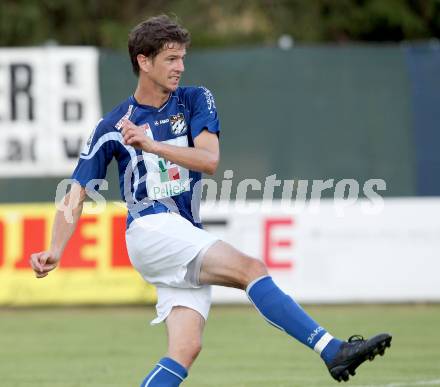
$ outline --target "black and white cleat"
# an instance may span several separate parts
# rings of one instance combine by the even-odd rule
[[[364,339],[361,335],[354,335],[349,338],[348,341],[343,343],[334,360],[326,365],[332,377],[339,382],[342,381],[348,381],[350,375],[354,376],[357,367],[367,360],[374,361],[375,356],[379,355],[383,356],[386,348],[391,346],[392,335],[386,333],[382,333],[368,339]]]

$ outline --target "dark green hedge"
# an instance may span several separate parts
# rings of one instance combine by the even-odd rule
[[[192,31],[193,45],[199,47],[263,43],[273,45],[281,34],[290,34],[295,41],[303,42],[354,41],[394,41],[424,39],[440,36],[440,0],[249,0],[239,1],[233,0],[215,1],[201,0],[104,0],[1,0],[0,5],[0,46],[34,45],[55,41],[61,44],[90,45],[113,48],[125,48],[127,35],[132,26],[151,15],[165,13],[177,15],[183,24]]]

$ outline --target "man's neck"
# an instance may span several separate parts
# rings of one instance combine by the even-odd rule
[[[134,94],[134,97],[139,104],[151,106],[158,108],[160,107],[169,99],[170,93],[162,89],[155,87],[150,87],[142,86],[139,82]]]

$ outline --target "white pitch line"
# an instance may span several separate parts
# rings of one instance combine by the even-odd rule
[[[440,379],[436,379],[434,380],[430,380],[422,381],[424,380],[419,381],[407,382],[400,382],[381,385],[365,385],[355,386],[358,387],[403,387],[424,386],[440,386]]]

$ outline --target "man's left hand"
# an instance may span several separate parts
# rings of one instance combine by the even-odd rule
[[[148,124],[138,126],[129,120],[124,120],[121,131],[124,141],[125,145],[130,145],[134,147],[142,150],[148,153],[154,153],[156,143],[154,140],[147,136],[146,132],[149,127]]]

